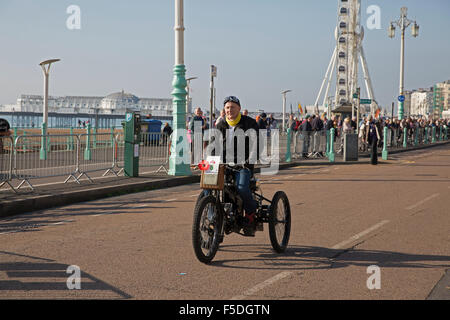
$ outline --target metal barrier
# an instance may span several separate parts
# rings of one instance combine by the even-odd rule
[[[111,145],[111,137],[110,133],[98,133],[96,134],[82,134],[78,136],[79,145],[77,148],[77,156],[78,160],[77,165],[77,171],[78,175],[77,180],[84,175],[92,182],[92,180],[88,174],[93,172],[104,171],[103,176],[110,172],[114,173],[115,159],[115,144]]]
[[[12,179],[13,160],[14,148],[14,142],[12,137],[6,136],[0,136],[0,188],[4,186],[5,184],[9,186],[15,193],[16,191],[10,182]]]
[[[141,141],[139,153],[139,168],[157,167],[156,172],[165,171],[167,174],[168,170],[169,158],[169,147],[170,143],[169,136],[165,134],[161,133],[153,133],[145,132],[141,134],[140,142]]]
[[[43,135],[28,135],[26,136],[18,136],[15,141],[14,164],[14,178],[21,180],[17,189],[19,189],[26,183],[30,188],[34,190],[30,180],[38,178],[44,178],[60,176],[67,176],[66,183],[71,177],[78,181],[76,176],[78,159],[77,154],[78,148],[72,148],[72,143],[68,143],[68,139],[79,146],[79,138],[75,135],[47,135],[46,139],[42,139]],[[43,140],[47,140],[47,150],[44,157],[41,150]]]
[[[304,157],[313,158],[324,158],[328,152],[327,147],[329,143],[329,133],[325,129],[320,131],[296,131],[293,135],[293,150],[292,150],[294,158]]]
[[[116,175],[123,173],[124,169],[124,154],[125,148],[124,133],[123,132],[116,134],[114,137],[114,145],[115,143],[114,152],[114,164],[115,164],[112,170]],[[115,169],[119,170],[116,173]]]

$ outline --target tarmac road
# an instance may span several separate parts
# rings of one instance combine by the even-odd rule
[[[450,299],[450,282],[445,270],[450,269],[450,146],[445,145],[429,150],[420,150],[396,155],[376,166],[361,164],[342,166],[325,165],[320,167],[300,166],[280,171],[276,176],[262,177],[264,195],[269,198],[278,190],[284,190],[289,197],[292,213],[292,227],[289,248],[285,254],[276,254],[271,248],[267,226],[253,238],[245,238],[235,234],[226,237],[211,265],[205,265],[197,261],[192,249],[191,236],[193,209],[199,190],[198,184],[140,193],[73,205],[0,219],[0,298],[45,299],[62,298],[79,299],[239,299]],[[73,265],[81,270],[81,289],[69,290],[67,284],[76,285],[71,277],[74,269],[66,270]]]

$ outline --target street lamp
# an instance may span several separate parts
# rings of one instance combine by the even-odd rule
[[[405,43],[404,45],[405,39],[405,31],[413,22],[412,29],[412,36],[417,37],[419,33],[419,27],[416,22],[411,20],[407,19],[407,11],[408,11],[407,7],[401,7],[401,14],[399,20],[391,22],[388,31],[388,35],[391,39],[395,37],[395,24],[399,27],[401,31],[401,46],[400,69],[400,75],[399,96],[403,96],[404,92],[404,59]],[[398,117],[401,121],[403,119],[404,107],[404,102],[399,100],[398,109]]]
[[[215,77],[217,77],[217,68],[215,65],[211,65],[211,72],[210,91],[210,128],[213,128],[213,114],[215,111],[214,99],[215,95],[214,80]]]
[[[184,64],[184,9],[183,0],[175,0],[175,24],[174,28],[175,34],[175,58],[174,75],[172,84],[173,88],[172,94],[173,98],[173,130],[168,174],[174,176],[187,176],[192,174],[190,167],[189,145],[187,141],[186,132],[186,100],[187,94],[186,90],[187,84],[185,76],[186,72],[186,68]]]
[[[281,93],[283,97],[283,107],[282,124],[282,131],[285,132],[285,117],[286,101],[286,94],[290,92],[292,92],[292,90],[286,90],[282,92]]]
[[[187,91],[187,95],[186,112],[186,122],[188,122],[188,114],[190,113],[189,110],[189,106],[191,106],[190,89],[190,81],[193,80],[198,79],[198,77],[191,77],[187,79],[186,78],[187,85],[186,89]],[[192,110],[191,111],[192,113]]]
[[[44,61],[39,64],[43,70],[44,76],[44,94],[43,111],[42,134],[42,143],[40,151],[40,160],[47,160],[47,139],[46,139],[48,124],[48,92],[49,76],[51,64],[60,61],[60,59],[53,59]]]

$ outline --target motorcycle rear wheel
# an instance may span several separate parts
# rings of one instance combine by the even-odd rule
[[[271,204],[269,210],[269,234],[272,246],[274,250],[278,253],[284,253],[288,245],[290,235],[291,223],[291,213],[289,201],[285,193],[279,190],[274,196]]]

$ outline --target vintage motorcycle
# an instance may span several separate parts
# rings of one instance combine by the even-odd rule
[[[245,220],[242,200],[238,193],[235,180],[235,174],[241,167],[221,164],[214,184],[207,184],[204,171],[202,171],[201,187],[203,191],[199,196],[195,207],[192,231],[193,248],[199,261],[206,264],[210,263],[215,256],[220,244],[224,241],[224,236],[233,233],[241,234]],[[263,223],[268,223],[270,241],[275,252],[282,253],[286,250],[289,241],[291,224],[291,213],[289,201],[284,191],[277,191],[271,200],[263,197],[259,181],[252,177],[250,183],[250,189],[257,204],[256,216],[256,231],[263,231]]]

